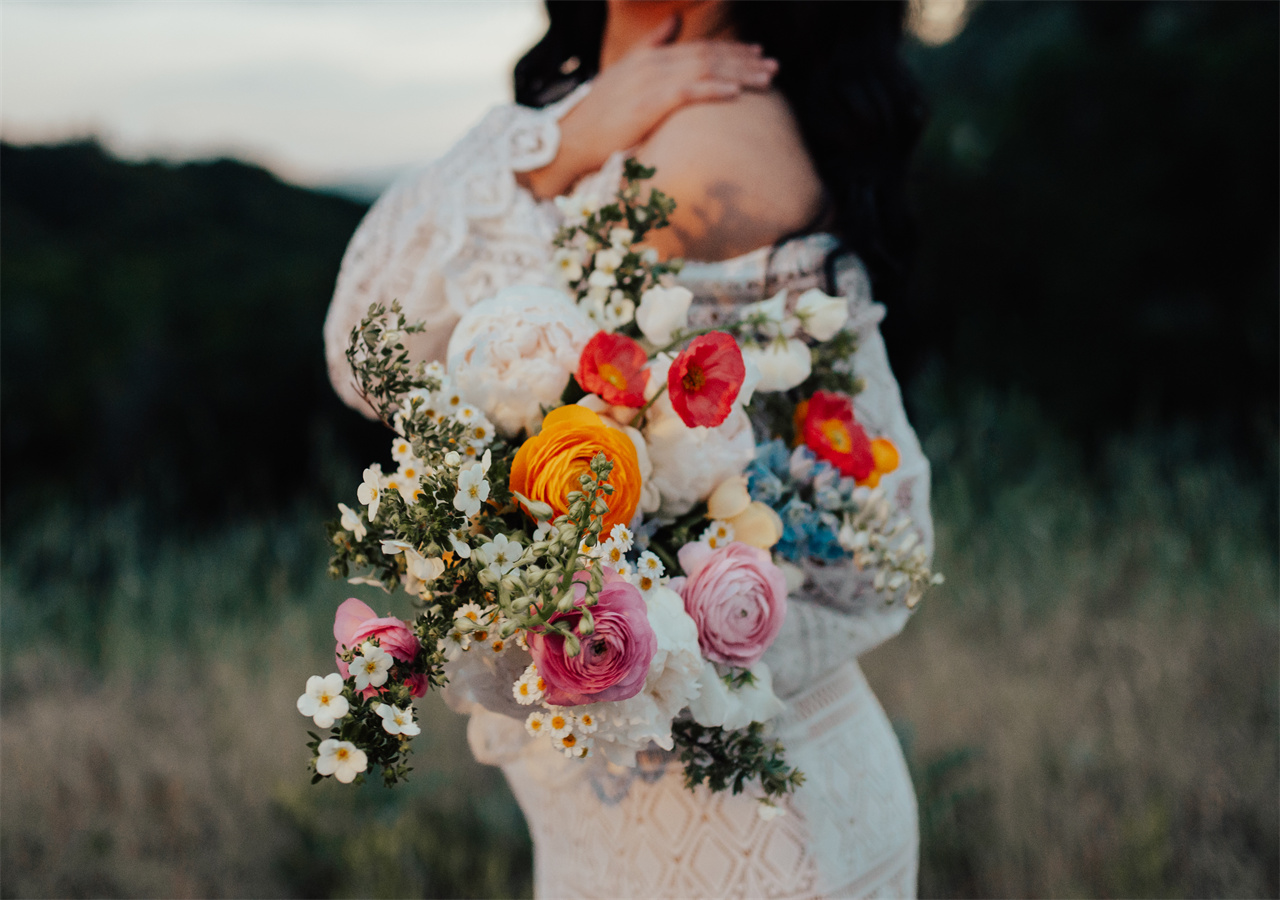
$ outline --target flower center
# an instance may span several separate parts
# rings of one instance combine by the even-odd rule
[[[699,390],[705,385],[706,381],[705,373],[701,367],[696,364],[691,363],[682,379],[682,385],[686,391],[695,392]]]
[[[349,756],[349,751],[345,748],[340,747],[336,750],[335,755],[338,760],[342,762],[346,762]]]
[[[820,430],[834,451],[842,454],[850,452],[852,445],[852,438],[846,426],[839,419],[826,419],[820,425]]]
[[[571,748],[575,746],[577,741],[576,736],[572,734],[567,734],[562,740],[563,745],[567,748]]]
[[[618,368],[608,363],[601,363],[598,369],[598,373],[601,378],[617,389],[622,390],[627,387],[627,379]]]
[[[603,654],[608,650],[607,643],[603,640],[596,640],[592,646],[593,652],[598,656]]]

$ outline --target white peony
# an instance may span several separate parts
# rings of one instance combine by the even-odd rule
[[[468,401],[480,408],[505,436],[512,437],[522,428],[532,433],[539,429],[543,406],[555,405],[577,367],[581,350],[597,330],[583,311],[566,295],[554,289],[536,286],[516,286],[502,290],[495,296],[476,304],[460,319],[448,345],[448,371]]]
[[[721,727],[731,731],[746,727],[753,722],[766,722],[783,711],[785,704],[773,693],[770,669],[765,663],[758,663],[750,669],[755,683],[732,689],[723,681],[713,663],[705,660],[699,694],[689,707],[695,722],[706,727]]]
[[[598,722],[594,736],[596,748],[612,763],[634,767],[636,752],[645,748],[651,741],[668,750],[674,746],[671,725],[676,716],[696,699],[703,666],[696,625],[686,612],[681,597],[665,587],[654,588],[647,598],[648,618],[657,638],[657,651],[651,663],[647,680],[641,692],[630,699],[576,708],[574,713],[594,715]]]
[[[740,407],[735,407],[723,424],[714,428],[686,426],[676,413],[669,400],[669,394],[665,393],[650,407],[644,435],[653,469],[652,482],[661,496],[660,512],[664,515],[678,516],[688,512],[698,501],[706,498],[723,481],[742,472],[755,457],[755,443],[749,418]],[[663,374],[660,384],[665,383],[665,368]],[[650,392],[656,387],[651,381]]]
[[[828,341],[843,327],[848,317],[848,303],[842,298],[830,296],[815,288],[805,291],[797,301],[794,311],[806,332],[820,342]]]
[[[693,295],[687,288],[676,286],[670,288],[653,287],[642,294],[640,305],[635,314],[635,321],[646,338],[657,347],[663,347],[671,343],[674,333],[686,327]]]
[[[742,349],[744,359],[756,367],[760,374],[755,390],[763,392],[788,390],[804,382],[811,373],[812,358],[810,349],[802,340],[794,338],[771,340],[766,346],[748,345]]]

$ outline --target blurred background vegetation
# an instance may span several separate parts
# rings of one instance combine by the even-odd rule
[[[1278,7],[1270,3],[982,4],[954,42],[909,51],[934,111],[917,165],[914,194],[923,234],[913,293],[886,321],[886,340],[934,471],[939,567],[949,575],[901,637],[862,660],[905,744],[921,801],[923,896],[1278,896],[1278,407]],[[292,708],[305,678],[328,652],[331,611],[351,589],[325,580],[322,520],[350,496],[366,461],[385,456],[385,435],[338,403],[324,373],[320,328],[342,252],[365,207],[348,199],[302,190],[238,162],[124,164],[88,144],[0,148],[0,494],[0,602],[0,895],[517,896],[531,890],[528,834],[499,773],[470,761],[462,722],[428,699],[415,776],[407,791],[306,784],[304,723]]]

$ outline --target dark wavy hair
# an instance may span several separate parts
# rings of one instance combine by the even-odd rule
[[[901,295],[914,243],[914,228],[905,197],[908,165],[923,128],[926,113],[922,95],[900,56],[907,6],[905,2],[837,2],[831,0],[733,0],[729,13],[740,39],[759,45],[781,64],[774,83],[788,101],[826,193],[825,210],[808,230],[830,230],[842,243],[828,260],[828,281],[836,256],[847,250],[857,254],[869,268],[877,298],[890,303]],[[545,0],[550,23],[547,33],[514,67],[515,101],[526,106],[544,106],[596,75],[606,18],[605,0]]]

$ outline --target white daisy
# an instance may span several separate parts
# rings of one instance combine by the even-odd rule
[[[483,466],[477,463],[463,470],[460,474],[458,480],[458,490],[453,502],[454,507],[469,517],[473,516],[478,514],[483,503],[489,498],[489,483],[485,479]]]
[[[573,717],[561,710],[551,710],[548,714],[546,722],[546,729],[553,739],[558,739],[572,732]]]
[[[535,737],[546,733],[547,716],[545,713],[536,711],[529,714],[525,722],[526,731],[531,735]]]
[[[391,453],[393,458],[398,462],[403,464],[408,459],[412,458],[412,443],[406,438],[400,437],[393,441]]]
[[[718,549],[723,547],[734,540],[734,528],[729,522],[722,520],[713,520],[709,527],[702,534],[700,540],[712,549]]]

